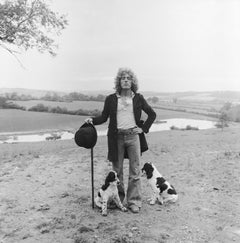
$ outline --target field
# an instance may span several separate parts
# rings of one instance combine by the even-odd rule
[[[145,178],[141,176],[142,188],[142,206],[140,214],[124,213],[116,209],[110,209],[107,217],[101,216],[100,210],[96,208],[92,209],[91,184],[90,150],[77,147],[73,140],[10,144],[0,144],[0,243],[137,243],[231,243],[240,242],[240,190],[239,186],[240,170],[240,123],[231,123],[228,128],[193,131],[165,131],[146,134],[149,149],[141,158],[141,164],[152,161],[164,176],[176,189],[179,195],[179,201],[174,204],[158,205],[150,206],[147,201],[151,194],[150,189]],[[76,130],[83,122],[86,117],[14,110],[0,110],[0,132],[37,132],[49,130]],[[94,151],[94,190],[95,196],[104,181],[105,176],[111,168],[111,164],[106,160],[107,148],[107,141],[105,136],[99,136]],[[179,112],[156,109],[158,121],[170,118],[183,118],[206,119],[207,117],[185,112]],[[128,160],[124,164],[124,179],[127,186],[128,174]]]
[[[43,100],[32,100],[28,101],[13,101],[20,106],[26,107],[26,109],[28,109],[38,104],[42,104],[45,106],[52,107],[56,107],[58,106],[62,108],[66,108],[71,111],[74,111],[79,109],[92,110],[97,109],[102,110],[104,102],[103,104],[103,102],[91,101],[92,102],[86,101],[82,101],[64,102],[47,101]]]
[[[154,106],[158,107],[158,106],[167,108],[184,110],[201,112],[206,113],[207,111],[209,112],[213,112],[218,110],[223,106],[224,102],[225,101],[218,101],[212,100],[208,101],[208,99],[202,100],[195,100],[189,99],[189,97],[182,98],[175,103],[174,103],[170,97],[166,98],[166,97],[162,98],[162,96],[159,100],[158,104],[154,105]],[[83,101],[63,102],[48,101],[42,100],[31,100],[29,101],[14,101],[17,105],[22,106],[28,109],[38,104],[42,104],[45,106],[52,107],[56,107],[58,106],[62,108],[66,108],[71,111],[74,111],[79,109],[92,110],[96,109],[101,110],[102,110],[103,106],[103,102],[91,101],[92,102],[87,101]]]
[[[79,128],[85,118],[80,116],[67,115],[47,113],[33,112],[24,111],[20,110],[6,109],[0,109],[0,121],[1,119],[0,128],[0,133],[26,132],[30,132],[37,131],[39,132],[49,130],[75,130]]]
[[[0,109],[0,133],[26,132],[30,132],[52,130],[69,130],[74,131],[79,128],[79,127],[87,117],[83,116],[60,114],[33,112],[19,110],[5,109]],[[64,102],[54,102],[39,100],[33,100],[29,101],[18,101],[14,103],[29,108],[40,103],[49,106],[54,107],[58,106],[62,108],[66,107],[69,110],[73,110],[82,109],[91,110],[98,109],[101,111],[103,107],[103,102],[90,102],[86,101]],[[176,118],[209,119],[207,120],[212,120],[212,118],[202,115],[185,112],[175,111],[170,110],[160,109],[156,107],[155,110],[157,114],[157,118],[156,121],[160,121],[165,119]],[[195,108],[200,112],[199,108],[196,104]],[[143,120],[145,117],[144,112],[143,114]],[[166,103],[164,107],[167,107]],[[175,106],[176,110],[178,108]]]

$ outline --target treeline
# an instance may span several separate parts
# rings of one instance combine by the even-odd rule
[[[10,102],[4,97],[0,96],[0,109],[15,109],[26,110],[26,108],[22,106],[20,106],[12,102]]]
[[[88,110],[80,109],[73,111],[75,110],[71,110],[71,111],[66,108],[58,107],[60,106],[54,107],[45,106],[42,104],[38,104],[28,109],[28,111],[43,112],[55,113],[62,114],[76,115],[87,116],[95,116],[100,115],[100,111],[96,109],[92,110]]]
[[[234,105],[230,102],[226,102],[223,106],[219,111],[203,113],[201,112],[188,111],[187,109],[175,108],[155,106],[154,108],[159,109],[171,110],[176,111],[192,113],[211,117],[218,118],[224,117],[225,120],[230,121],[236,122],[240,122],[240,105]],[[86,95],[77,92],[73,92],[67,95],[61,96],[56,93],[51,93],[53,94],[48,93],[39,99],[42,99],[40,100],[69,102],[76,100],[81,101],[105,101],[105,95],[99,95],[95,97]],[[74,111],[72,110],[70,111],[66,108],[59,107],[59,106],[55,107],[45,106],[41,103],[28,109],[28,111],[45,112],[54,113],[75,115],[90,116],[95,116],[100,114],[100,111],[96,109],[92,110],[87,110],[79,109]],[[14,109],[27,110],[26,107],[20,106],[11,101],[18,100],[28,100],[37,99],[29,95],[19,95],[16,93],[7,93],[3,96],[0,96],[0,109]],[[147,100],[154,104],[158,103],[156,97],[153,97]]]
[[[2,96],[4,97],[8,100],[16,101],[20,101],[39,100],[52,101],[59,102],[63,102],[82,101],[98,101],[102,102],[105,100],[106,96],[100,94],[96,96],[91,96],[87,95],[77,92],[72,92],[68,94],[62,95],[57,94],[59,93],[53,92],[48,92],[43,96],[39,98],[29,95],[19,94],[15,92],[11,92],[13,93],[6,93]]]
[[[219,118],[219,114],[221,113],[214,112],[216,113],[210,112],[211,113],[207,112],[202,112],[194,111],[190,111],[186,109],[180,108],[174,108],[163,106],[165,107],[161,106],[154,106],[152,107],[156,109],[169,110],[177,112],[183,112],[195,114],[200,115],[202,115],[215,118]]]
[[[28,111],[43,112],[55,113],[64,114],[74,115],[91,116],[96,116],[100,114],[100,111],[96,109],[92,110],[87,110],[79,109],[74,111],[72,110],[70,111],[66,108],[58,107],[60,106],[55,107],[45,106],[42,104],[37,104],[37,105],[32,107],[28,109]],[[26,107],[20,106],[10,101],[8,101],[5,97],[1,97],[0,95],[0,109],[14,109],[27,110]]]
[[[215,118],[220,119],[224,118],[224,120],[229,121],[236,122],[240,122],[240,104],[236,105],[234,105],[230,102],[226,102],[219,111],[214,110],[213,112],[206,112],[190,111],[186,109],[180,108],[174,108],[158,106],[153,106],[153,108],[158,109],[169,110],[181,112],[185,112],[200,115],[202,115]]]

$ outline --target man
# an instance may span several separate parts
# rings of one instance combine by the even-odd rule
[[[141,152],[147,151],[147,144],[145,138],[144,133],[148,133],[150,128],[156,117],[156,113],[154,111],[149,105],[141,94],[137,93],[138,87],[138,81],[131,69],[125,68],[120,68],[115,79],[115,88],[116,92],[106,97],[103,110],[100,116],[86,119],[85,122],[97,125],[104,123],[110,118],[107,135],[108,137],[108,160],[112,162],[113,170],[116,171],[120,180],[120,184],[118,188],[120,199],[124,201],[125,193],[123,179],[123,162],[126,157],[129,159],[129,176],[126,200],[128,208],[134,213],[139,213],[141,206],[141,194],[140,171],[140,160]],[[147,118],[145,122],[141,120],[142,110],[147,114]]]

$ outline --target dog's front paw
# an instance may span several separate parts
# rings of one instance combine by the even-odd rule
[[[102,216],[107,216],[107,211],[102,211]]]
[[[156,199],[154,198],[151,198],[147,199],[147,200],[150,205],[154,205],[156,203]]]
[[[125,207],[123,207],[122,206],[121,211],[126,212],[129,210]]]
[[[154,205],[155,204],[155,200],[150,200],[149,203],[150,205]]]
[[[156,199],[154,198],[150,198],[146,201],[148,201],[150,205],[154,205],[156,201]]]

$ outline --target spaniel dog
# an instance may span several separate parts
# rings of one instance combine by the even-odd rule
[[[107,176],[105,180],[105,183],[101,188],[98,193],[98,195],[95,199],[95,205],[102,209],[102,214],[103,216],[107,216],[107,206],[109,202],[114,201],[117,206],[118,207],[124,212],[128,211],[126,210],[128,209],[123,206],[118,194],[118,190],[117,185],[119,184],[119,180],[115,171],[110,171]]]
[[[163,203],[170,202],[176,202],[178,198],[177,192],[171,184],[163,178],[163,177],[152,163],[145,163],[142,169],[143,175],[145,174],[151,187],[153,193],[149,203],[152,205],[156,204],[157,199],[162,206]]]

